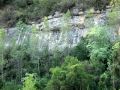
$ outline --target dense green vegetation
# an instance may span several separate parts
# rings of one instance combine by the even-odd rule
[[[11,39],[11,45],[9,46],[6,45],[6,34],[4,29],[0,27],[0,90],[119,90],[120,88],[120,41],[118,29],[120,24],[120,17],[119,19],[120,12],[118,12],[120,8],[119,6],[120,2],[114,3],[112,8],[112,12],[109,12],[107,25],[101,26],[97,26],[91,27],[91,29],[88,33],[86,37],[82,38],[78,45],[72,48],[65,48],[64,50],[60,50],[56,49],[52,51],[48,50],[47,44],[43,51],[38,50],[38,42],[35,36],[36,33],[40,33],[35,28],[31,28],[21,21],[16,24],[17,30],[15,34]],[[77,0],[71,0],[71,2],[67,0],[1,0],[0,3],[2,8],[5,6],[14,4],[14,7],[16,7],[16,10],[14,14],[8,12],[4,12],[5,18],[9,18],[6,20],[12,20],[18,18],[13,15],[19,14],[19,19],[22,20],[26,19],[29,20],[35,18],[39,18],[49,14],[53,11],[60,5],[61,8],[59,8],[61,11],[65,9],[68,10],[72,5],[76,4]],[[116,33],[115,37],[109,33],[111,29]],[[69,28],[69,25],[67,23],[65,28],[66,32]],[[46,27],[46,31],[50,28]],[[10,15],[10,18],[6,17]],[[66,6],[66,2],[67,4],[69,6]],[[24,40],[24,35],[26,37]],[[95,1],[97,0],[92,0]],[[100,5],[102,4],[97,4]]]

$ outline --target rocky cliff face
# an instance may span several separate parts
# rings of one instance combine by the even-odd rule
[[[58,48],[61,49],[67,47],[72,47],[78,44],[80,40],[81,37],[85,37],[87,33],[90,29],[92,27],[95,25],[105,25],[106,21],[106,12],[100,13],[98,15],[98,13],[90,15],[86,15],[86,14],[82,12],[78,14],[80,15],[70,17],[70,19],[68,16],[66,21],[63,14],[56,13],[54,16],[49,16],[46,20],[40,23],[41,24],[32,23],[32,26],[36,27],[38,31],[37,33],[34,33],[34,38],[36,38],[38,42],[37,45],[38,49],[42,50],[44,47],[48,47],[50,49]],[[10,28],[7,30],[11,32],[8,33],[9,37],[9,38],[15,36],[13,35],[14,31],[18,28]],[[25,34],[25,35],[22,39],[21,44],[25,39],[26,35],[29,35],[27,34]],[[6,44],[6,45],[10,45],[10,42]],[[19,42],[19,40],[18,38],[16,42]],[[29,34],[31,35],[33,34],[31,33]],[[19,38],[19,34],[17,37]],[[31,28],[31,26],[28,27]]]

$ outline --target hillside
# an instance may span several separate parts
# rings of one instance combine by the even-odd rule
[[[120,90],[120,0],[0,0],[0,90]]]

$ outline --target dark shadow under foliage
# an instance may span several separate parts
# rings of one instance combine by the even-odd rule
[[[82,61],[87,60],[91,59],[90,58],[89,55],[89,51],[87,47],[86,47],[88,42],[87,41],[85,38],[81,38],[81,39],[77,46],[72,49],[70,53],[70,55],[76,57],[80,60]]]

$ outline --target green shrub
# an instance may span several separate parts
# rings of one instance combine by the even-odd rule
[[[24,81],[22,90],[36,90],[36,85],[35,87],[36,81],[36,79],[34,74],[26,74],[26,77],[23,79]]]

